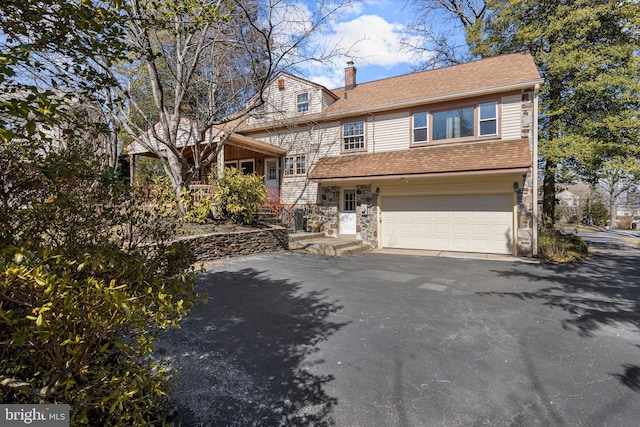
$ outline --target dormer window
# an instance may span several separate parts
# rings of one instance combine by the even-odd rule
[[[309,94],[308,92],[304,92],[296,95],[296,110],[298,114],[302,114],[308,112],[309,110]]]

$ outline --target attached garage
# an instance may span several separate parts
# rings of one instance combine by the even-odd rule
[[[427,196],[387,196],[382,198],[381,208],[382,246],[388,248],[396,248],[507,254],[513,253],[513,194],[505,194],[441,195]]]

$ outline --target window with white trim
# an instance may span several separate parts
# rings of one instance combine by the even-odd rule
[[[343,140],[343,151],[356,151],[365,149],[364,125],[364,121],[359,121],[357,122],[343,123],[343,130],[342,134]]]
[[[296,95],[296,110],[298,114],[301,114],[309,111],[309,94],[308,92],[304,92]]]
[[[306,156],[301,155],[299,156],[295,156],[285,157],[284,162],[284,175],[288,176],[299,175],[306,175]]]
[[[274,181],[278,179],[278,174],[277,161],[275,160],[267,160],[266,163],[266,179],[272,181]]]
[[[496,102],[492,102],[488,103],[484,103],[479,105],[479,136],[497,135],[497,129],[498,107]]]
[[[413,113],[413,136],[413,143],[424,143],[428,142],[428,113],[424,112],[419,113]]]

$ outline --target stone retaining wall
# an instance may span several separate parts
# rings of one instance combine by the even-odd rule
[[[257,253],[280,251],[288,249],[288,230],[281,227],[252,231],[248,231],[225,233],[215,233],[204,235],[183,238],[182,240],[190,241],[194,250],[196,261],[200,262],[236,256],[249,255]]]

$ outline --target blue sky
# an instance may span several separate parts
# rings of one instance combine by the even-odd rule
[[[347,60],[353,60],[357,69],[357,82],[365,82],[407,73],[421,61],[412,53],[401,47],[401,42],[415,36],[409,33],[406,26],[413,16],[413,9],[403,0],[362,0],[353,2],[338,14],[339,18],[331,23],[328,32],[324,34],[329,45],[352,46],[352,55],[335,58],[331,67],[322,68],[316,64],[305,67],[305,77],[329,88],[336,88],[343,86],[344,70]]]

